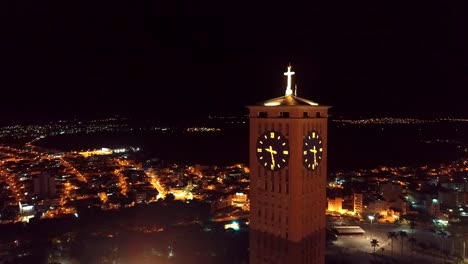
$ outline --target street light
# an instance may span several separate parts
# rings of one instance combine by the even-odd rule
[[[368,217],[371,223],[371,227],[372,225],[372,223],[375,218],[373,215],[369,215]]]
[[[370,230],[372,230],[372,223],[375,218],[374,215],[369,215],[368,217],[370,221]],[[372,235],[371,236],[372,238]]]

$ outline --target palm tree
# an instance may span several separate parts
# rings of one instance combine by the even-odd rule
[[[403,246],[404,239],[407,239],[408,237],[407,232],[405,231],[399,231],[398,234],[399,238],[400,236],[401,242],[401,255],[403,255],[403,248],[404,244]]]
[[[449,237],[448,233],[442,230],[439,230],[438,235],[438,236],[442,238],[442,246],[441,250],[443,254],[444,258],[444,262],[449,255],[450,255],[450,251],[447,248],[447,243],[446,243]]]
[[[448,235],[445,231],[439,230],[437,234],[442,240],[442,250],[445,250],[446,244],[447,243],[445,243],[449,236]]]
[[[413,255],[414,246],[416,243],[417,242],[415,238],[413,237],[411,237],[407,240],[409,241],[411,245],[410,250],[411,248],[411,255]]]
[[[440,250],[439,249],[438,245],[433,242],[430,242],[429,247],[428,245],[429,249],[433,250],[432,251],[431,253],[432,257],[432,263],[435,263],[436,251]]]
[[[387,235],[388,238],[391,239],[391,254],[393,257],[393,241],[394,239],[398,239],[398,234],[395,232],[388,232]]]
[[[373,246],[374,252],[375,255],[375,251],[376,247],[379,247],[379,241],[377,239],[372,239],[370,242],[372,248]]]
[[[409,220],[409,225],[412,232],[413,237],[414,235],[414,231],[416,224],[414,220],[410,221]]]
[[[462,256],[458,255],[455,257],[455,259],[454,263],[457,264],[463,264],[464,261]]]

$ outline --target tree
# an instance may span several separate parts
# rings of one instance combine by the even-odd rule
[[[409,226],[412,231],[412,235],[414,236],[414,231],[416,224],[417,223],[413,220],[414,221],[409,221]]]
[[[435,263],[436,251],[440,249],[439,248],[437,244],[433,242],[430,242],[428,248],[432,250],[431,254],[432,256],[432,262]]]
[[[379,214],[380,215],[377,215],[376,219],[377,217],[377,222],[378,222],[385,218],[384,216]]]
[[[397,232],[388,232],[387,235],[388,238],[391,239],[391,254],[393,257],[393,241],[394,239],[398,239],[398,235]]]
[[[442,250],[444,250],[446,246],[446,240],[449,238],[448,233],[444,232],[446,231],[440,230],[437,233],[437,234],[442,240]]]
[[[464,259],[461,255],[457,255],[455,258],[454,263],[457,264],[463,264],[464,260]]]
[[[443,254],[444,258],[444,262],[447,259],[450,254],[450,252],[447,248],[447,244],[446,241],[447,241],[449,237],[448,233],[442,230],[439,230],[438,235],[438,236],[442,238],[442,246],[441,250]]]
[[[415,238],[413,237],[411,237],[407,240],[409,241],[411,246],[410,245],[411,255],[413,255],[414,246],[416,243],[417,242]]]
[[[174,194],[170,193],[168,193],[165,198],[165,201],[170,202],[174,202],[175,200],[175,198]]]
[[[404,239],[407,239],[408,237],[407,232],[405,231],[399,231],[398,234],[399,238],[400,236],[401,242],[401,255],[403,255]]]
[[[375,253],[376,247],[379,247],[379,241],[377,239],[372,239],[370,242],[372,248],[373,246],[374,251],[374,255]]]

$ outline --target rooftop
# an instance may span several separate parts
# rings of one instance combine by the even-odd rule
[[[318,106],[318,103],[299,97],[292,95],[286,95],[284,96],[283,96],[271,99],[255,104],[257,106]]]
[[[291,65],[289,65],[287,70],[284,74],[287,78],[287,85],[285,95],[280,97],[275,98],[265,101],[257,103],[252,106],[318,106],[318,103],[299,97],[297,97],[297,85],[295,86],[295,90],[293,93],[292,86],[292,76],[296,73],[291,71]]]

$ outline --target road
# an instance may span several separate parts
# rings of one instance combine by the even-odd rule
[[[160,199],[164,199],[167,193],[161,185],[159,181],[158,176],[151,170],[146,170],[145,172],[148,177],[150,178],[150,182],[154,188],[158,191],[157,199],[162,198]]]

